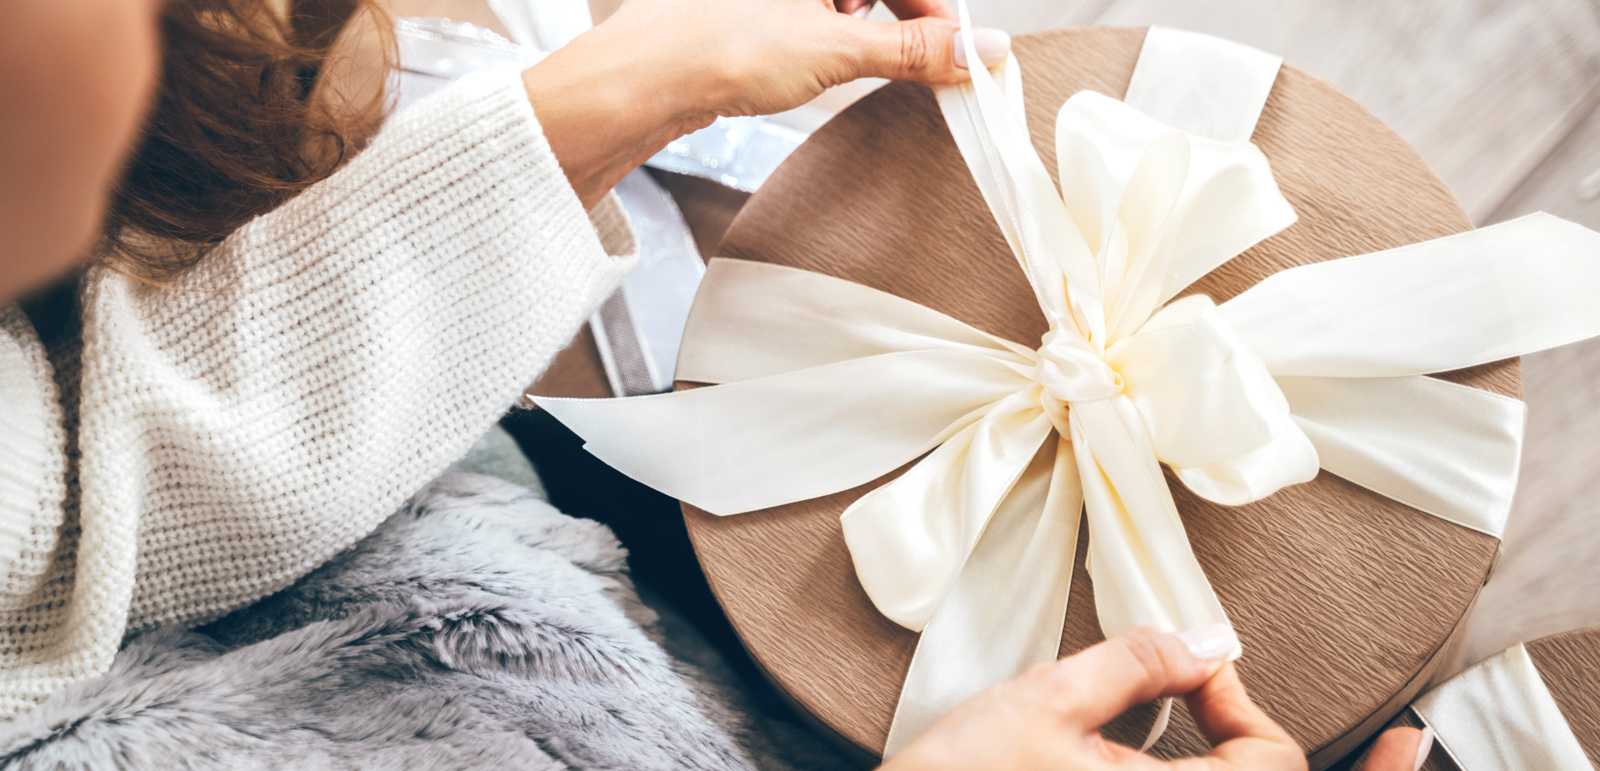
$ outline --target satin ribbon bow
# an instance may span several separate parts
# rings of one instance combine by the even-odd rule
[[[1436,241],[1281,271],[1220,307],[1201,295],[1172,299],[1197,278],[1295,221],[1265,158],[1248,140],[1280,66],[1276,57],[1201,35],[1156,29],[1150,31],[1125,100],[1082,92],[1062,106],[1055,125],[1060,188],[1055,187],[1028,137],[1016,61],[938,92],[953,136],[1051,326],[1037,348],[1003,340],[908,300],[816,273],[751,262],[713,260],[697,297],[678,361],[677,378],[719,386],[620,400],[534,400],[584,438],[591,453],[647,485],[717,515],[749,512],[852,489],[915,461],[902,475],[862,496],[841,517],[860,584],[887,618],[922,634],[898,706],[885,754],[897,751],[962,698],[1058,654],[1081,512],[1087,511],[1090,569],[1100,621],[1107,636],[1139,624],[1174,632],[1227,619],[1189,545],[1160,464],[1198,495],[1225,504],[1247,504],[1326,470],[1430,514],[1499,536],[1515,484],[1523,416],[1521,401],[1423,376],[1503,359],[1600,334],[1600,235],[1544,214]]]

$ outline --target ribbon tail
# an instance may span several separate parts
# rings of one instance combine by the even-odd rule
[[[1436,732],[1441,744],[1460,767],[1479,771],[1522,771],[1529,768],[1544,771],[1589,771],[1594,768],[1524,646],[1519,643],[1455,677],[1419,698],[1411,707]]]
[[[1281,377],[1276,380],[1290,404],[1293,418],[1315,448],[1322,468],[1345,479],[1424,512],[1498,538],[1503,532],[1517,484],[1526,405],[1519,400],[1429,377],[1392,378]]]
[[[760,379],[665,394],[619,399],[562,399],[535,396],[533,400],[584,439],[586,448],[601,460],[647,486],[718,515],[735,514],[823,496],[865,484],[909,462],[963,428],[985,408],[1031,383],[1012,364],[979,351],[932,350],[897,353],[852,360]]]
[[[1273,274],[1220,308],[1247,347],[1259,355],[1274,376],[1397,377],[1449,371],[1532,353],[1600,335],[1600,234],[1548,214],[1535,214],[1473,231],[1376,253],[1302,266]]]
[[[982,351],[1029,369],[1035,364],[1033,351],[974,328],[954,318],[898,296],[846,280],[809,271],[752,261],[719,258],[710,260],[685,328],[674,377],[681,381],[701,383],[738,382],[875,355],[916,350],[959,349]]]
[[[1195,557],[1137,408],[1124,396],[1112,399],[1072,405],[1069,417],[1090,528],[1089,564],[1102,631],[1109,638],[1134,626],[1148,626],[1171,633],[1215,623],[1229,624],[1226,615]],[[1165,732],[1170,719],[1172,702],[1167,698],[1140,750],[1149,750]],[[1229,659],[1239,658],[1243,650],[1235,649]]]
[[[1227,617],[1193,552],[1169,488],[1156,460],[1137,410],[1123,397],[1073,405],[1069,415],[1090,530],[1089,562],[1102,629],[1108,638],[1137,625],[1174,633],[1213,623],[1228,624]]]
[[[1249,141],[1281,68],[1282,58],[1247,46],[1202,34],[1161,27],[1149,28],[1123,101],[1164,123],[1194,135],[1222,141]]]
[[[1059,438],[1041,448],[994,516],[955,582],[924,629],[905,681],[884,752],[886,758],[899,752],[956,704],[985,688],[1012,678],[1036,664],[1054,661],[1059,653],[1082,512],[1082,501],[1073,449],[1069,441]]]

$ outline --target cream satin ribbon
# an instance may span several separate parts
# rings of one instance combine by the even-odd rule
[[[1464,771],[1594,771],[1592,766],[1521,642],[1504,651],[1451,679],[1417,700],[1411,707],[1434,730],[1440,744]]]
[[[591,453],[647,485],[720,516],[755,511],[854,488],[914,461],[904,475],[867,493],[844,512],[841,524],[861,585],[885,616],[921,634],[885,749],[891,755],[964,697],[1058,655],[1081,511],[1090,525],[1089,564],[1101,626],[1111,636],[1137,624],[1175,632],[1227,619],[1189,545],[1160,464],[1203,498],[1236,506],[1328,471],[1425,512],[1498,537],[1515,487],[1523,417],[1520,401],[1422,376],[1494,361],[1600,334],[1600,235],[1544,214],[1408,247],[1286,270],[1219,307],[1202,295],[1171,300],[1197,278],[1295,221],[1260,151],[1247,140],[1280,65],[1277,58],[1201,35],[1156,29],[1148,36],[1125,102],[1087,91],[1068,99],[1056,121],[1059,192],[1028,138],[1015,60],[937,94],[956,143],[1033,289],[1051,329],[1036,349],[994,337],[924,306],[836,278],[761,263],[714,260],[698,294],[678,361],[677,378],[717,386],[625,400],[534,400],[584,438]]]

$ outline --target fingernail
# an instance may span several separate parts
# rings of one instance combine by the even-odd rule
[[[1225,661],[1234,655],[1240,647],[1237,636],[1231,627],[1224,623],[1214,623],[1194,628],[1180,633],[1176,636],[1182,640],[1196,659],[1205,662]]]
[[[1421,739],[1419,741],[1414,764],[1414,771],[1419,771],[1427,760],[1431,752],[1435,739],[1435,733],[1431,726],[1424,726]]]
[[[1003,62],[1011,50],[1011,37],[1001,30],[979,27],[971,31],[972,42],[982,63],[987,67]],[[967,30],[957,30],[954,36],[954,59],[957,67],[964,69],[969,68],[965,39],[967,34]]]
[[[877,0],[868,0],[850,14],[857,19],[866,19],[872,11]]]

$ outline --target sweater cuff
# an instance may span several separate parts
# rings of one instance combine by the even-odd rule
[[[634,230],[625,209],[616,193],[612,191],[607,193],[603,199],[589,212],[589,218],[595,229],[603,249],[607,255],[628,261],[630,265],[636,260],[639,250]]]
[[[394,133],[409,133],[413,128],[407,123],[414,119],[427,130],[439,130],[439,114],[501,116],[509,119],[494,138],[505,144],[505,155],[527,165],[523,180],[534,183],[537,189],[529,189],[530,196],[550,196],[546,203],[556,210],[556,221],[579,222],[586,218],[594,229],[589,233],[575,234],[582,243],[570,244],[572,256],[599,261],[598,272],[612,275],[611,287],[592,300],[596,306],[636,263],[639,249],[632,225],[618,197],[611,191],[591,210],[586,212],[550,147],[531,104],[520,72],[501,70],[473,74],[419,102],[390,120]]]

